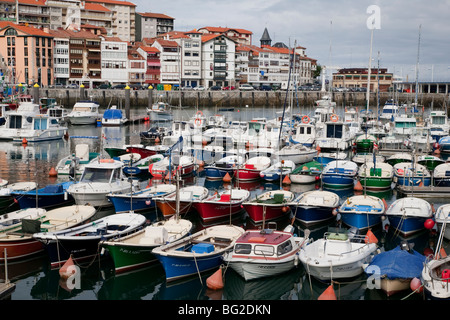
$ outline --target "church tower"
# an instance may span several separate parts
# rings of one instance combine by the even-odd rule
[[[269,35],[267,28],[265,28],[262,36],[260,40],[260,43],[261,47],[266,46],[271,46],[271,41],[272,41]]]

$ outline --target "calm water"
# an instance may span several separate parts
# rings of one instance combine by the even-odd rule
[[[81,289],[68,290],[61,281],[57,270],[50,270],[47,256],[44,254],[32,259],[7,264],[9,279],[17,285],[10,300],[246,300],[315,300],[329,285],[310,278],[301,265],[290,272],[276,277],[246,282],[230,269],[225,273],[225,289],[216,292],[208,289],[206,285],[207,274],[200,279],[196,277],[172,284],[166,284],[163,268],[159,265],[115,277],[112,262],[109,258],[93,261],[90,265],[82,266]],[[24,145],[7,142],[0,142],[0,177],[10,182],[37,181],[40,187],[65,180],[48,177],[48,172],[60,159],[74,150],[74,139]],[[100,137],[104,135],[102,139],[85,138],[83,143],[89,143],[94,151],[104,147],[109,147],[140,143],[139,132],[150,128],[150,123],[133,124],[122,128],[111,128],[91,126],[69,127],[69,136]],[[382,300],[387,299],[382,291],[366,289],[366,276],[362,276],[349,282],[337,283],[334,288],[339,300]],[[415,244],[414,249],[422,253],[436,242],[436,236],[426,231],[406,240]],[[250,112],[247,108],[237,111],[230,113],[234,120],[248,120],[255,116],[264,116],[271,118],[276,114],[274,109],[257,109]],[[383,247],[387,250],[394,248],[403,239],[390,232],[386,233],[378,229],[375,233]],[[239,186],[251,191],[252,195],[279,188],[277,184],[257,182]],[[200,171],[199,176],[188,179],[184,183],[203,185],[211,190],[220,189],[223,182],[207,182]],[[306,186],[302,185],[291,185],[290,190],[296,194],[316,188],[315,184]],[[325,225],[311,230],[311,237],[317,239],[322,237],[329,225]],[[377,195],[383,198],[390,204],[396,199],[396,191],[388,191]],[[253,227],[244,214],[232,222],[248,228]],[[190,109],[178,110],[178,117],[186,120],[197,111]],[[191,219],[198,230],[205,227],[194,214],[187,217]],[[397,300],[405,298],[410,292],[406,291],[388,299]],[[343,198],[353,195],[353,190],[337,192]],[[145,214],[149,220],[155,220],[157,214],[154,210]],[[288,218],[277,222],[280,230],[290,222]],[[436,209],[442,204],[446,203],[446,199],[439,199],[433,203]],[[213,107],[210,111],[204,111],[205,115],[221,113]],[[99,212],[99,216],[115,213],[110,209]],[[299,225],[295,225],[297,234],[303,235],[303,230]],[[422,300],[422,296],[415,294],[407,299]],[[4,267],[0,265],[0,278],[4,279]],[[137,116],[141,111],[132,109],[131,116]]]

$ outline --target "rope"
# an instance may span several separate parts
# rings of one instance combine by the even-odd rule
[[[202,285],[203,287],[203,284],[200,272],[198,266],[196,258],[195,253],[196,252],[192,251],[194,259],[194,260],[196,267],[199,278]]]

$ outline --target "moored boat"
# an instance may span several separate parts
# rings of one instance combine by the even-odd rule
[[[282,190],[271,190],[259,195],[252,199],[243,203],[242,205],[247,212],[251,220],[256,223],[263,223],[267,221],[274,220],[281,217],[286,215],[290,213],[290,208],[288,205],[294,198],[294,193],[290,191]]]
[[[397,186],[420,186],[418,185],[427,186],[431,186],[431,175],[428,169],[424,166],[417,163],[405,162],[394,164],[394,177],[393,181],[396,182]]]
[[[349,188],[353,187],[354,183],[354,178],[356,177],[358,170],[357,164],[351,161],[347,160],[336,160],[328,163],[322,172],[322,181],[324,186],[328,188],[336,189]]]
[[[260,177],[265,180],[268,181],[273,181],[282,180],[292,172],[295,168],[295,164],[293,161],[289,160],[282,160],[278,162],[277,162],[268,168],[260,172]]]
[[[271,163],[271,158],[264,156],[259,156],[257,157],[253,157],[249,159],[241,166],[236,169],[234,176],[239,180],[247,181],[260,179],[260,172],[270,167]]]
[[[373,191],[381,191],[391,189],[391,185],[393,180],[394,173],[394,169],[391,165],[387,163],[370,162],[362,164],[359,170],[358,174],[358,178],[362,185],[366,190]]]
[[[208,196],[209,191],[207,188],[200,186],[188,186],[186,187],[180,188],[178,192],[172,193],[162,197],[155,197],[154,200],[158,208],[162,213],[165,218],[167,218],[175,214],[176,212],[177,196],[179,200],[179,214],[183,214],[188,212],[192,209],[194,209],[193,202],[196,201],[200,201],[204,199]]]
[[[295,218],[302,224],[308,226],[319,224],[334,218],[333,210],[339,206],[339,196],[333,192],[321,190],[315,190],[311,191],[308,191],[301,194],[289,204]]]
[[[68,181],[55,184],[48,185],[42,188],[29,191],[12,191],[10,195],[14,196],[20,207],[22,209],[37,207],[47,209],[55,208],[59,206],[66,206],[74,203],[74,199],[67,191],[70,185],[74,183],[73,181]]]
[[[289,175],[289,177],[292,183],[301,184],[306,184],[313,183],[320,180],[320,176],[325,165],[317,161],[312,161],[301,165],[293,170]]]
[[[384,202],[378,197],[367,195],[357,195],[347,198],[342,204],[337,211],[341,216],[342,222],[348,226],[363,230],[374,227],[381,224],[382,215],[384,215],[386,210]]]

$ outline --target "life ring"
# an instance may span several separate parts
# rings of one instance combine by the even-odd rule
[[[203,112],[199,110],[199,111],[196,112],[196,115],[199,114],[202,116],[203,116]]]
[[[306,115],[302,117],[302,123],[307,124],[311,121],[310,120],[309,116]]]
[[[339,118],[338,115],[334,114],[332,114],[330,118],[332,122],[337,122]]]
[[[202,122],[202,119],[200,118],[195,118],[195,119],[194,123],[198,126],[201,126]]]

